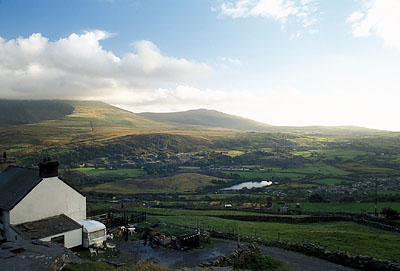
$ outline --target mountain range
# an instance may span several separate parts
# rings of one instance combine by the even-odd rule
[[[242,117],[228,114],[214,110],[200,109],[184,111],[185,112],[159,113],[146,112],[137,114],[102,102],[84,101],[42,100],[6,100],[0,100],[0,125],[3,127],[38,124],[52,126],[56,123],[58,126],[77,127],[85,127],[92,130],[101,128],[112,127],[119,127],[123,130],[127,129],[139,132],[183,130],[220,130],[224,131],[229,130],[244,131],[302,133],[318,133],[335,135],[358,134],[374,134],[380,131],[376,130],[353,126],[306,126],[302,127],[290,126],[273,126]]]

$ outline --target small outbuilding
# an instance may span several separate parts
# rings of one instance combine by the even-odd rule
[[[62,243],[65,247],[70,248],[76,247],[82,245],[82,225],[77,222],[77,220],[86,219],[86,197],[77,190],[62,180],[58,175],[58,169],[59,163],[48,159],[39,164],[39,169],[23,168],[10,164],[5,154],[0,161],[0,197],[0,238],[10,241],[22,239],[28,240],[37,239],[44,241],[50,241]]]

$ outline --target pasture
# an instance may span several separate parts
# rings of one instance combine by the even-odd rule
[[[243,236],[253,236],[268,240],[277,240],[278,232],[280,235],[280,239],[284,241],[299,242],[310,242],[321,245],[332,251],[348,251],[353,254],[363,255],[400,262],[400,256],[397,251],[400,251],[400,234],[376,229],[350,222],[332,222],[326,223],[296,224],[265,222],[248,222],[194,215],[188,216],[149,216],[150,221],[154,223],[164,223],[195,228],[198,222],[202,228],[224,232],[237,233]]]
[[[313,180],[312,182],[317,184],[321,184],[330,185],[340,184],[344,182],[348,182],[347,180],[334,178],[325,178],[323,179]]]
[[[153,193],[183,193],[194,192],[202,189],[208,186],[216,186],[211,182],[215,180],[228,182],[228,179],[222,179],[205,175],[193,173],[184,173],[180,174],[177,174],[173,176],[156,178],[138,179],[128,179],[112,182],[114,183],[106,183],[82,189],[86,192],[92,191],[105,193],[126,194]]]
[[[145,175],[145,171],[141,169],[116,169],[94,168],[75,168],[72,170],[76,170],[81,172],[89,176],[97,177],[110,178],[134,178],[139,177]]]
[[[305,202],[301,203],[301,207],[302,211],[307,212],[343,212],[358,213],[365,212],[374,213],[374,202],[360,203],[362,202],[346,203],[333,202],[325,203],[315,203]],[[400,211],[400,202],[378,202],[378,213],[384,208],[392,208],[396,210]],[[296,203],[289,203],[288,205],[289,209],[296,209]]]

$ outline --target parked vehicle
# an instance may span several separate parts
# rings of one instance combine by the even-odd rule
[[[83,247],[87,248],[92,247],[100,247],[104,244],[102,243],[107,240],[107,236],[106,227],[103,223],[93,220],[78,220],[78,224],[79,223],[83,226],[82,243]]]

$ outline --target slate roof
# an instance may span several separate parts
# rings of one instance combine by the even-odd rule
[[[61,215],[55,216],[35,221],[22,223],[22,224],[15,225],[11,226],[26,240],[40,239],[51,236],[82,228],[82,225],[81,225],[65,215]]]
[[[10,166],[2,172],[0,172],[0,209],[6,210],[10,210],[20,201],[38,184],[43,180],[39,176],[39,170],[37,169],[23,168],[14,166]]]

